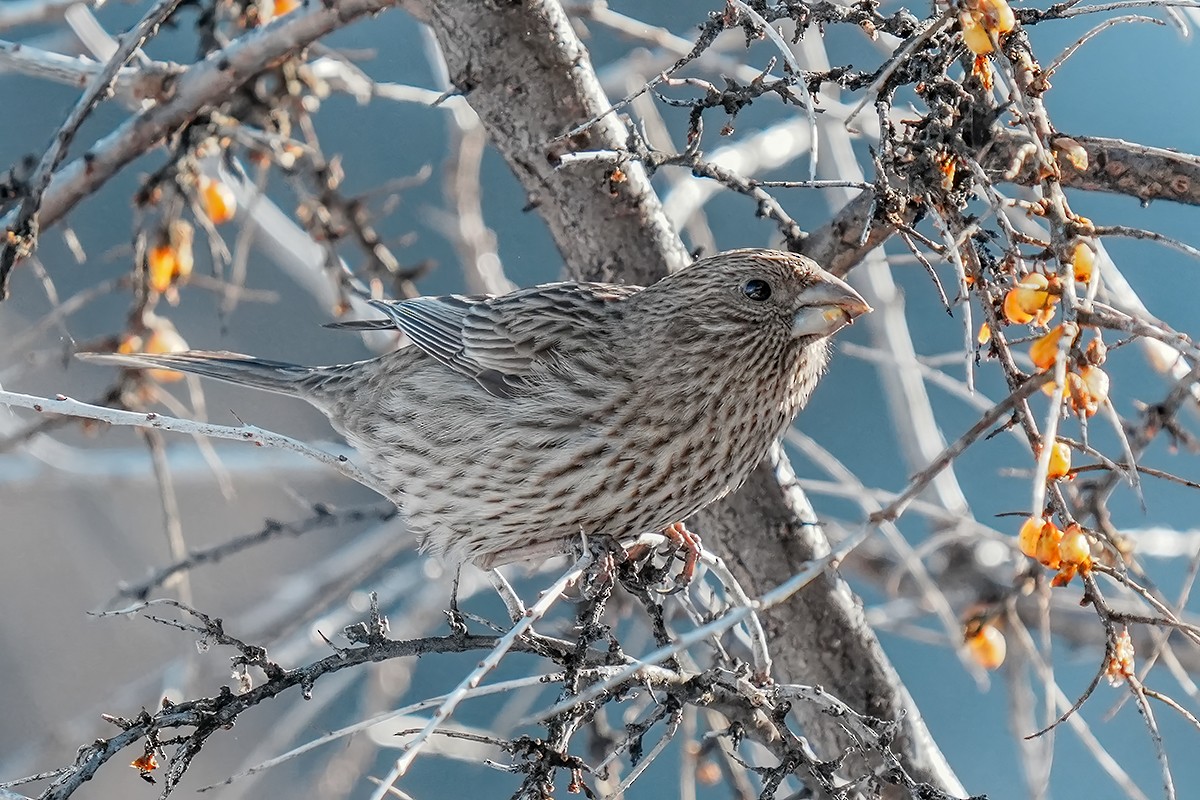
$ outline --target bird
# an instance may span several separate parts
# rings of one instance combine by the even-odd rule
[[[646,287],[609,283],[558,281],[497,295],[423,296],[398,302],[370,300],[382,318],[333,323],[328,327],[356,330],[399,330],[408,343],[374,358],[347,364],[309,367],[226,352],[77,354],[85,359],[131,368],[176,370],[303,399],[319,410],[362,457],[365,469],[386,489],[424,549],[459,564],[472,562],[484,569],[568,551],[581,535],[624,541],[658,531],[688,549],[688,578],[700,545],[682,524],[693,514],[739,488],[800,411],[827,367],[830,336],[872,309],[858,292],[802,255],[767,249],[739,249],[708,256]]]

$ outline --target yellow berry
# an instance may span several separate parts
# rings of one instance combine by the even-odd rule
[[[965,12],[959,15],[962,28],[964,44],[976,55],[984,55],[992,53],[994,48],[986,30],[976,22],[972,14]]]
[[[1083,172],[1087,170],[1089,165],[1089,158],[1087,150],[1077,141],[1066,136],[1058,136],[1052,140],[1051,145],[1057,157],[1066,159],[1076,171]]]
[[[1032,558],[1036,558],[1037,554],[1037,546],[1043,524],[1043,520],[1036,517],[1029,517],[1023,524],[1018,535],[1018,546],[1022,553],[1028,557]]]
[[[1009,33],[1015,27],[1016,21],[1014,12],[1005,0],[982,0],[979,7],[983,17],[982,24],[997,35]]]
[[[1072,257],[1072,264],[1075,281],[1089,284],[1094,273],[1095,253],[1087,242],[1081,241],[1075,245]]]
[[[1047,480],[1054,481],[1063,478],[1069,474],[1071,467],[1071,450],[1069,446],[1061,442],[1057,442],[1052,445],[1047,476]]]
[[[1082,569],[1090,568],[1091,562],[1090,544],[1087,537],[1077,523],[1072,523],[1067,529],[1059,546],[1059,554],[1063,563]]]
[[[1087,365],[1080,370],[1080,374],[1093,398],[1100,402],[1106,400],[1109,394],[1110,380],[1104,370],[1096,366]]]
[[[1100,407],[1108,398],[1110,385],[1109,376],[1099,367],[1088,364],[1082,367],[1077,374],[1072,373],[1067,377],[1072,408],[1079,414],[1088,417],[1095,415]]]
[[[959,14],[959,18],[963,33],[963,40],[967,47],[978,56],[989,54],[994,50],[990,34],[998,37],[1013,30],[1016,23],[1015,14],[1005,0],[982,0]]]
[[[1116,640],[1111,651],[1105,673],[1110,685],[1116,686],[1123,682],[1126,678],[1134,674],[1134,666],[1135,650],[1127,628],[1116,636]]]
[[[990,625],[984,625],[979,628],[978,632],[971,636],[966,641],[967,648],[973,660],[981,667],[988,670],[994,670],[1000,667],[1004,661],[1006,654],[1006,641],[1001,631]]]

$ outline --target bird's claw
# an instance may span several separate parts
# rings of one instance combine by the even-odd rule
[[[702,549],[700,537],[686,528],[683,523],[675,523],[665,528],[664,533],[669,539],[684,550],[684,566],[678,578],[684,584],[690,583],[694,576],[696,568]]]
[[[683,523],[673,523],[662,530],[662,535],[678,549],[683,551],[684,566],[672,580],[670,588],[654,590],[658,593],[669,596],[680,592],[687,588],[694,578],[701,551],[701,542],[700,537],[686,528]],[[637,561],[646,557],[652,550],[650,545],[643,543],[632,545],[626,552],[626,560]]]

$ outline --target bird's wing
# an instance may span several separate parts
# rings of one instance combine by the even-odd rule
[[[565,282],[543,285],[500,296],[430,296],[394,303],[373,300],[371,304],[383,312],[417,347],[446,366],[475,379],[492,394],[505,398],[524,388],[529,377],[540,368],[553,365],[554,354],[566,339],[591,339],[587,332],[604,326],[611,304],[641,290],[636,286]]]
[[[387,314],[414,345],[445,365],[456,368],[455,363],[463,349],[462,333],[465,320],[470,313],[473,306],[480,302],[486,302],[488,298],[456,295],[427,296],[399,302],[371,301],[371,305]]]

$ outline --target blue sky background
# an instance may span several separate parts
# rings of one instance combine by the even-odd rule
[[[100,628],[82,612],[105,599],[116,582],[163,560],[154,490],[146,486],[57,488],[48,482],[21,493],[0,484],[0,502],[11,508],[0,580],[13,594],[1,609],[66,576],[71,590],[36,602],[37,623],[68,632],[43,644],[56,659],[80,658],[79,645],[102,660],[115,686],[152,668],[154,656],[173,654],[180,643],[143,623]],[[1198,151],[1200,50],[1175,28],[1133,23],[1104,31],[1057,72],[1046,101],[1058,130]],[[430,224],[446,142],[444,111],[378,101],[362,107],[346,96],[326,99],[315,121],[327,153],[342,153],[348,194],[433,165],[435,174],[426,187],[405,193],[399,206],[376,227],[393,242],[415,230],[417,238],[396,252],[405,264],[433,258],[441,266],[418,284],[428,294],[461,289],[454,251]],[[1005,680],[996,674],[988,691],[979,690],[952,652],[883,633],[884,645],[951,763],[969,790],[1001,800],[1024,797],[1012,733],[1007,729]],[[260,259],[252,259],[249,285],[279,291],[283,302],[273,307],[241,305],[223,332],[212,296],[188,291],[170,317],[193,346],[317,363],[366,357],[357,338],[321,330],[329,314]],[[798,424],[871,486],[898,490],[908,481],[873,366],[841,355]],[[131,227],[129,204],[139,177],[162,162],[153,152],[81,205],[71,226],[90,254],[86,264],[74,263],[57,229],[44,238],[40,253],[63,296],[125,270]],[[522,210],[525,196],[498,155],[489,152],[484,164],[483,206],[509,277],[522,286],[561,277],[561,262],[539,218]],[[117,714],[137,709],[106,706],[108,686],[68,680],[69,670],[32,666],[10,652],[0,659],[18,677],[1,687],[0,753],[22,746],[29,733],[72,712],[88,699]],[[324,477],[248,478],[238,517],[209,485],[184,498],[185,508],[206,521],[189,524],[192,541],[220,540],[269,515],[298,514],[285,490],[303,486],[306,497],[362,500],[367,496]],[[1105,244],[1154,314],[1187,332],[1197,331],[1197,261],[1150,243],[1109,239]],[[434,87],[419,28],[407,15],[393,11],[333,35],[328,45],[375,52],[364,68],[377,79]],[[77,95],[73,89],[0,75],[0,107],[10,109],[0,135],[0,165],[42,148]],[[1028,465],[1028,455],[1002,436],[971,451],[959,465],[978,519],[1028,506],[1028,479],[1001,475],[1002,468]],[[1104,717],[1123,691],[1102,686],[1083,711],[1096,733],[1150,798],[1163,796],[1151,742],[1132,702],[1110,721]],[[1200,211],[1159,201],[1145,208],[1136,199],[1070,192],[1073,209],[1098,223],[1148,228],[1200,247]],[[902,263],[893,272],[904,290],[919,354],[941,354],[961,347],[961,319],[947,317],[920,266]],[[432,759],[419,763],[402,786],[416,797],[506,797],[516,780],[487,770]],[[199,574],[200,593],[219,609],[242,574],[278,581],[337,543],[337,536],[280,545],[230,572]],[[1190,530],[1200,514],[1200,500],[1177,488],[1147,482],[1145,514],[1130,491],[1118,490],[1112,507],[1117,526],[1165,525]],[[1063,730],[1057,738],[1051,795],[1059,800],[1121,797],[1071,734]],[[259,400],[225,387],[209,387],[210,409],[268,409],[257,420],[298,436],[328,435],[320,416],[294,404]],[[722,197],[713,204],[712,227],[721,248],[778,244],[778,236],[743,197]],[[1135,401],[1155,402],[1169,389],[1132,347],[1114,352],[1110,362],[1117,410],[1131,415]],[[1181,798],[1200,789],[1199,733],[1166,708],[1156,708]],[[611,5],[688,37],[717,1],[615,2]],[[41,369],[4,388],[85,397],[108,379],[100,371],[73,369],[65,373]],[[46,311],[45,297],[27,268],[13,280],[14,299],[0,310],[0,333],[15,330]],[[409,697],[423,696],[454,685],[476,656],[428,658],[417,667]],[[199,774],[217,781],[243,746],[270,731],[265,714],[219,742]],[[1044,65],[1100,16],[1031,28],[1033,47]],[[70,323],[77,340],[111,332],[128,300],[119,296],[100,300]],[[1083,690],[1101,654],[1055,649],[1057,678],[1068,695]],[[153,41],[149,55],[186,63],[194,57],[188,29],[194,12],[184,11],[180,28]],[[871,70],[879,60],[854,30],[830,32],[832,56]],[[677,776],[675,757],[665,757],[628,796],[637,798],[672,797]],[[793,189],[778,196],[802,226],[817,227],[827,216],[817,193]],[[950,438],[975,423],[977,412],[931,388],[939,421]],[[1194,458],[1157,442],[1147,461],[1190,478],[1199,475]],[[789,112],[765,97],[738,118],[738,135],[748,134]],[[82,128],[78,141],[88,143],[109,130],[124,112],[106,105]],[[310,725],[313,735],[356,718],[366,709],[344,703]],[[144,4],[113,4],[99,14],[113,32],[135,20]],[[630,47],[600,32],[589,43],[599,66]],[[1176,592],[1184,565],[1150,562],[1168,596]],[[8,642],[31,641],[25,625],[0,611],[0,631]],[[830,518],[858,519],[849,504],[816,497],[817,512]],[[998,368],[985,362],[977,372],[982,391],[1001,397]],[[493,711],[483,704],[462,710],[460,721],[485,725]],[[104,774],[96,791],[129,791],[128,776]],[[49,29],[19,37],[53,49],[58,41]],[[809,169],[803,160],[769,177],[803,179]],[[687,109],[661,110],[677,133],[686,120]],[[270,190],[286,210],[295,200],[277,179]],[[929,531],[915,518],[903,526],[914,544]],[[773,52],[761,43],[746,58],[761,67]],[[825,478],[813,465],[796,460],[800,477]],[[125,534],[146,537],[148,551],[119,542]],[[495,678],[515,677],[527,664],[514,660]],[[1094,424],[1093,439],[1111,448],[1111,436]],[[863,330],[853,328],[843,339],[866,344]],[[1184,696],[1171,680],[1158,678],[1168,694]],[[137,441],[126,432],[107,440],[132,445]],[[375,774],[385,771],[392,755],[383,751]],[[996,527],[1016,531],[1016,522],[997,520]],[[371,789],[359,785],[351,796],[365,798]],[[132,498],[114,510],[113,496]],[[137,702],[154,703],[153,690]]]

